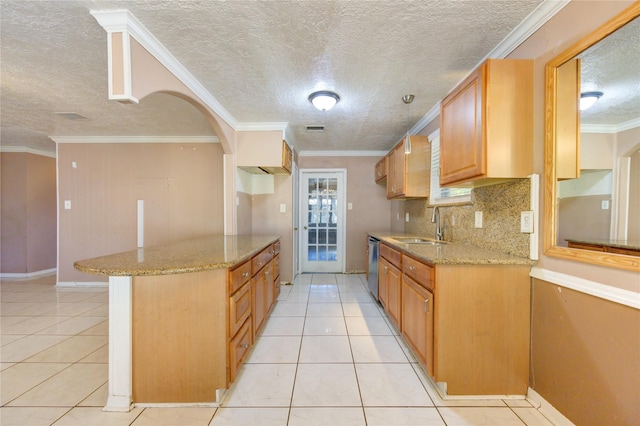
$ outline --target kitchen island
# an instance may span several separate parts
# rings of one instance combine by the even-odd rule
[[[378,288],[379,298],[389,318],[401,334],[443,398],[523,398],[527,393],[529,372],[530,309],[530,267],[535,263],[529,259],[461,243],[439,242],[423,237],[399,233],[369,232],[368,235],[380,240],[380,259],[378,263]]]
[[[140,249],[75,262],[75,268],[83,272],[109,276],[109,389],[105,411],[130,411],[132,404],[145,406],[178,405],[216,405],[235,376],[277,296],[279,289],[279,236],[229,236],[215,235],[175,243]]]

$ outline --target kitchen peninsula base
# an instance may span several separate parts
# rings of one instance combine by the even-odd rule
[[[106,411],[128,411],[134,406],[218,406],[226,390],[234,379],[279,293],[279,238],[271,236],[212,236],[79,261],[73,265],[82,272],[109,275],[109,378]]]

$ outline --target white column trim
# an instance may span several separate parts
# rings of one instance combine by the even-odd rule
[[[128,276],[121,277],[117,276],[109,276],[109,375],[107,404],[102,411],[115,411],[126,412],[130,411],[132,403],[132,277]]]
[[[640,309],[640,293],[606,285],[574,276],[537,267],[532,267],[530,274],[531,277],[587,294],[607,300],[637,309]]]

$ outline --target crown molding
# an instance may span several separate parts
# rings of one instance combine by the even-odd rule
[[[487,55],[481,60],[478,63],[474,69],[481,65],[487,58],[505,58],[529,37],[568,4],[571,0],[545,0],[533,11],[516,27]],[[423,129],[440,114],[440,101],[428,111],[426,115],[415,124],[409,131],[410,134],[417,134]],[[470,75],[467,74],[455,84],[451,90],[456,87]]]
[[[84,143],[88,144],[111,143],[189,143],[193,144],[204,143],[219,143],[218,136],[49,136],[57,144],[79,144]]]
[[[326,151],[301,151],[298,155],[301,157],[378,157],[385,156],[389,151],[331,151]]]
[[[35,149],[24,146],[0,146],[0,152],[5,153],[26,153],[43,156],[52,158],[56,158],[56,153],[54,152],[47,151]]]
[[[622,123],[609,125],[605,124],[600,125],[598,124],[581,124],[580,129],[581,133],[617,133],[628,130],[640,127],[640,118],[630,120]]]

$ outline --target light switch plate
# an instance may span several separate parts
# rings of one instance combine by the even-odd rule
[[[521,214],[521,227],[520,232],[523,233],[533,233],[533,211],[522,211]]]
[[[64,200],[64,209],[68,210],[71,209],[71,200]]]
[[[405,222],[409,223],[408,222],[410,221],[410,217],[409,212],[406,212],[405,217]]]
[[[286,204],[280,204],[280,213],[286,213]]]
[[[475,214],[475,228],[482,228],[483,224],[483,215],[482,211],[476,211]]]
[[[348,202],[347,207],[348,210],[352,210],[353,208],[353,204],[350,202]]]

